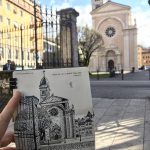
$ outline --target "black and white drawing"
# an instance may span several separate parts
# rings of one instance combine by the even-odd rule
[[[94,150],[95,148],[94,125],[93,120],[94,116],[90,94],[89,82],[87,76],[89,75],[83,76],[88,73],[86,68],[75,68],[73,69],[67,69],[45,70],[35,71],[15,72],[14,75],[18,80],[18,87],[24,94],[18,112],[15,123],[15,133],[16,143],[17,149],[24,150],[31,150],[35,149],[48,150],[52,149],[59,150]],[[36,86],[32,88],[29,86],[33,81]],[[62,91],[64,95],[60,95]],[[77,89],[79,91],[76,93]],[[38,78],[36,81],[36,77]],[[29,89],[25,89],[28,87]],[[85,103],[85,105],[81,104]],[[28,77],[31,76],[31,78]]]

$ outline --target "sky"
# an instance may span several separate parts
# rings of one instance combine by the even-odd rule
[[[126,5],[131,6],[132,9],[131,9],[133,16],[136,20],[138,31],[138,44],[139,44],[146,47],[150,47],[150,7],[148,4],[148,0],[113,0],[111,1]],[[57,8],[57,10],[64,8],[72,7],[77,10],[80,14],[77,21],[77,25],[82,26],[89,25],[87,26],[92,27],[92,22],[90,13],[92,9],[91,6],[91,0],[39,0],[42,6],[52,8],[50,7]]]

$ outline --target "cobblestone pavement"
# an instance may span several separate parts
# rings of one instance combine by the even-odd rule
[[[95,114],[95,126],[96,146],[96,150],[150,150],[150,133],[149,135],[150,129],[150,99],[111,99],[93,98],[93,103]]]
[[[150,76],[149,71],[138,71],[134,73],[125,73],[124,76],[124,80],[131,80],[131,81],[135,80],[139,81],[144,80],[148,81],[146,80],[150,80]],[[111,79],[111,81],[115,80],[116,81],[117,80],[118,81],[122,80],[122,78],[121,74],[118,74],[114,77],[109,77],[103,78],[99,78],[100,82],[102,80],[106,81],[104,80],[110,81]],[[97,78],[93,79],[90,80],[97,80]]]
[[[92,97],[97,98],[110,98],[122,99],[120,98],[127,99],[141,99],[145,98],[150,97],[150,81],[92,81],[90,82],[91,86]]]

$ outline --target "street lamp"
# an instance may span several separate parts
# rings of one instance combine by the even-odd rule
[[[21,23],[20,27],[21,33],[21,62],[22,70],[24,70],[23,61],[24,57],[23,59],[23,39],[22,35],[23,37],[22,32],[24,28],[24,27]]]
[[[98,60],[97,65],[97,80],[99,80],[99,76],[100,68],[100,61],[99,63],[100,59],[99,53],[98,52],[98,57],[97,62]]]
[[[34,0],[34,20],[35,34],[35,48],[36,62],[36,70],[38,66],[38,55],[37,52],[38,54],[37,47],[37,20],[36,16],[37,18],[36,9],[36,1]]]

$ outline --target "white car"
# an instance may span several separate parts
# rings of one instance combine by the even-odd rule
[[[145,70],[149,70],[150,68],[150,66],[145,66],[144,68]]]

